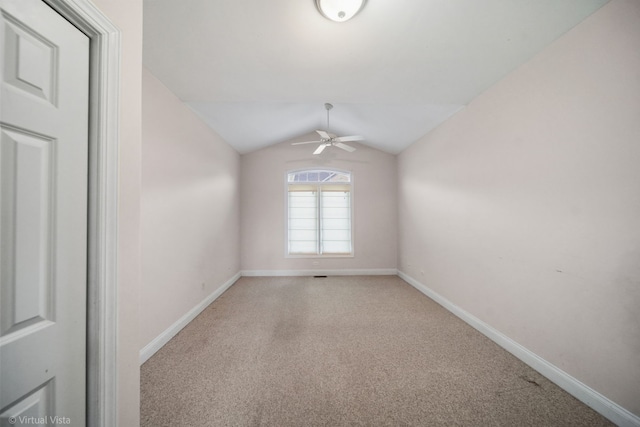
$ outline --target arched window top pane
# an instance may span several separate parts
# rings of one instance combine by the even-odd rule
[[[289,183],[351,183],[351,174],[347,172],[328,170],[312,169],[314,170],[306,170],[293,172],[289,173],[287,179]]]

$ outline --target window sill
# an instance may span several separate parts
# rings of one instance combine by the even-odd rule
[[[315,259],[338,258],[353,258],[355,254],[351,253],[352,254],[286,254],[284,258],[299,259]]]

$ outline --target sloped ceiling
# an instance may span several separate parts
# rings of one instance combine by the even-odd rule
[[[331,112],[331,131],[339,135],[364,135],[363,143],[390,153],[398,153],[465,106],[474,98],[602,6],[608,0],[368,0],[363,10],[353,19],[345,23],[334,23],[319,15],[314,0],[145,0],[143,61],[145,66],[231,145],[242,154],[327,127],[324,103],[331,102],[335,107]]]

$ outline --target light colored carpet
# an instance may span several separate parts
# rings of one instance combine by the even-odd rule
[[[163,426],[611,426],[608,421],[397,277],[392,276],[314,278],[308,277],[242,278],[141,367],[141,426]]]

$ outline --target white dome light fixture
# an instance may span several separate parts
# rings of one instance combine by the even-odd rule
[[[325,17],[336,22],[344,22],[354,17],[364,6],[366,0],[316,0],[316,5],[321,14]]]

